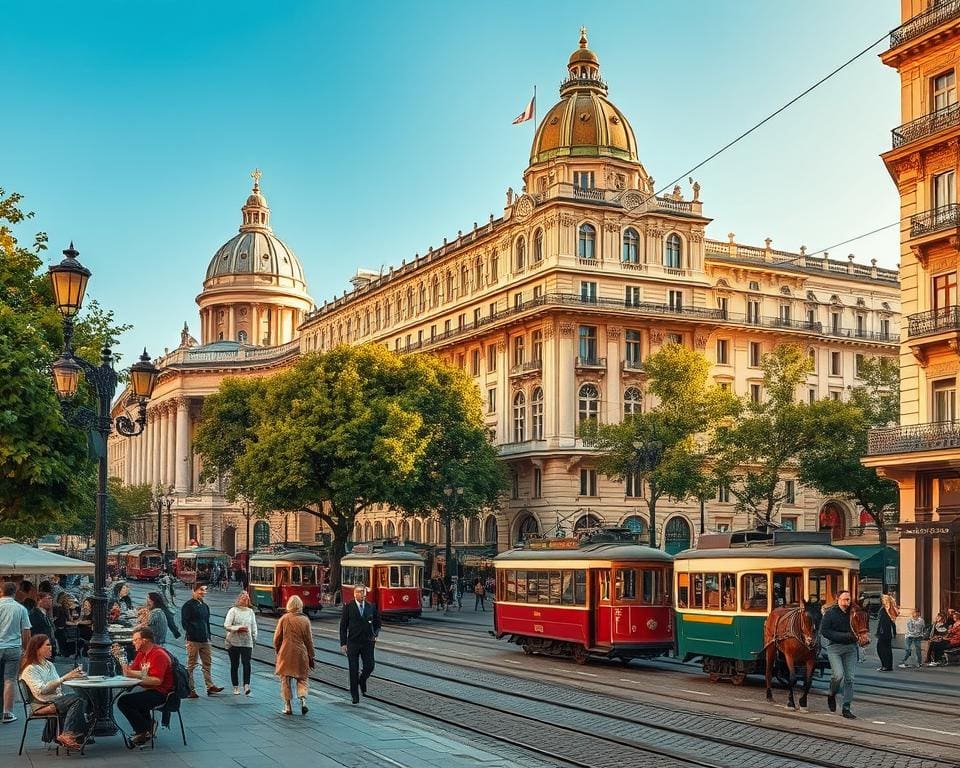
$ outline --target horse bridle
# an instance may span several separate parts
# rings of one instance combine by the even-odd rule
[[[794,639],[802,643],[804,647],[811,651],[815,649],[817,645],[817,637],[815,632],[810,636],[810,640],[805,640],[806,636],[803,630],[802,617],[805,611],[802,607],[797,607],[782,615],[778,618],[774,636],[771,642],[778,645],[784,640],[789,639]],[[789,634],[780,635],[780,628],[784,620],[790,621],[790,625],[788,629]]]

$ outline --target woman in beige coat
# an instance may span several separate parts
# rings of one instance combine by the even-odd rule
[[[283,715],[292,715],[292,698],[291,689],[292,681],[296,680],[297,694],[300,700],[302,714],[306,715],[308,711],[306,700],[309,688],[309,670],[314,667],[315,655],[310,621],[303,613],[303,603],[299,597],[293,596],[287,601],[286,611],[277,624],[274,636],[274,646],[276,653],[276,663],[275,672],[281,681],[281,695],[284,702]]]

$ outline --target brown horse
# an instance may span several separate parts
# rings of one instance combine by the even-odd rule
[[[806,670],[804,685],[799,702],[801,712],[807,712],[807,697],[812,684],[813,673],[816,664],[818,652],[814,620],[804,607],[781,607],[773,610],[764,624],[764,640],[766,691],[767,700],[772,701],[771,681],[778,653],[783,655],[788,673],[789,708],[795,709],[794,688],[796,681],[796,665],[804,665]]]

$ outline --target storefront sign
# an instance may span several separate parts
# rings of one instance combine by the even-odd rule
[[[901,538],[951,538],[960,532],[960,522],[952,522],[945,522],[904,523],[899,526]]]

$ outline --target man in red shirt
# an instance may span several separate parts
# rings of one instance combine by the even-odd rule
[[[152,737],[152,726],[151,709],[165,702],[168,695],[174,688],[173,670],[168,652],[154,643],[155,636],[149,627],[139,627],[133,632],[132,641],[137,654],[131,664],[121,664],[123,676],[137,679],[144,690],[124,695],[118,699],[117,706],[131,724],[134,735],[130,741],[137,746],[147,743]]]

